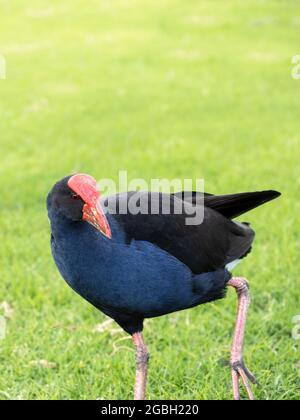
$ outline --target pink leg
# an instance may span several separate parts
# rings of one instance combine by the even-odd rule
[[[136,348],[136,376],[134,396],[134,400],[144,400],[145,397],[147,378],[149,356],[149,353],[144,341],[142,333],[134,333],[132,336],[133,342]]]
[[[239,380],[241,379],[250,400],[254,400],[254,396],[249,381],[256,384],[258,383],[255,378],[247,368],[244,363],[243,356],[243,352],[245,332],[248,310],[250,303],[250,295],[248,282],[242,278],[233,278],[229,281],[228,285],[236,289],[238,297],[238,311],[236,324],[231,356],[232,375],[234,400],[240,400]]]

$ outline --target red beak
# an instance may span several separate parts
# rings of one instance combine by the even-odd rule
[[[111,239],[112,236],[110,227],[106,217],[101,206],[100,201],[100,194],[98,190],[97,183],[95,179],[88,175],[82,174],[78,174],[71,177],[68,182],[68,186],[85,202],[83,209],[83,219],[89,223],[102,233],[102,234]]]

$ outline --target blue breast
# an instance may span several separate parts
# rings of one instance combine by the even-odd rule
[[[116,313],[137,314],[143,317],[153,317],[187,308],[206,301],[211,300],[212,293],[223,295],[225,285],[229,278],[225,270],[195,276],[187,266],[171,255],[149,242],[132,240],[128,243],[122,230],[115,221],[110,220],[112,232],[112,239],[108,239],[86,222],[71,223],[54,215],[50,215],[52,230],[52,250],[55,261],[62,275],[68,284],[80,295],[102,311]]]

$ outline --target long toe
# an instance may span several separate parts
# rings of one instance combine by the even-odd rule
[[[254,376],[245,365],[243,362],[238,362],[240,363],[236,363],[232,364],[232,372],[233,388],[234,400],[240,400],[240,382],[242,382],[242,384],[247,394],[249,400],[255,400],[253,392],[251,386],[250,382],[254,384],[258,384],[258,382]]]

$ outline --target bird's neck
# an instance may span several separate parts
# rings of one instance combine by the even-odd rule
[[[50,210],[49,215],[51,227],[51,232],[55,242],[63,246],[67,243],[79,244],[90,243],[95,239],[98,241],[100,240],[102,235],[94,228],[85,221],[73,221],[67,218],[63,215],[57,212],[51,212]]]
[[[49,213],[49,217],[51,229],[52,236],[57,240],[63,239],[65,237],[66,233],[72,232],[75,226],[75,222],[72,221],[68,219],[60,213],[50,210]]]

